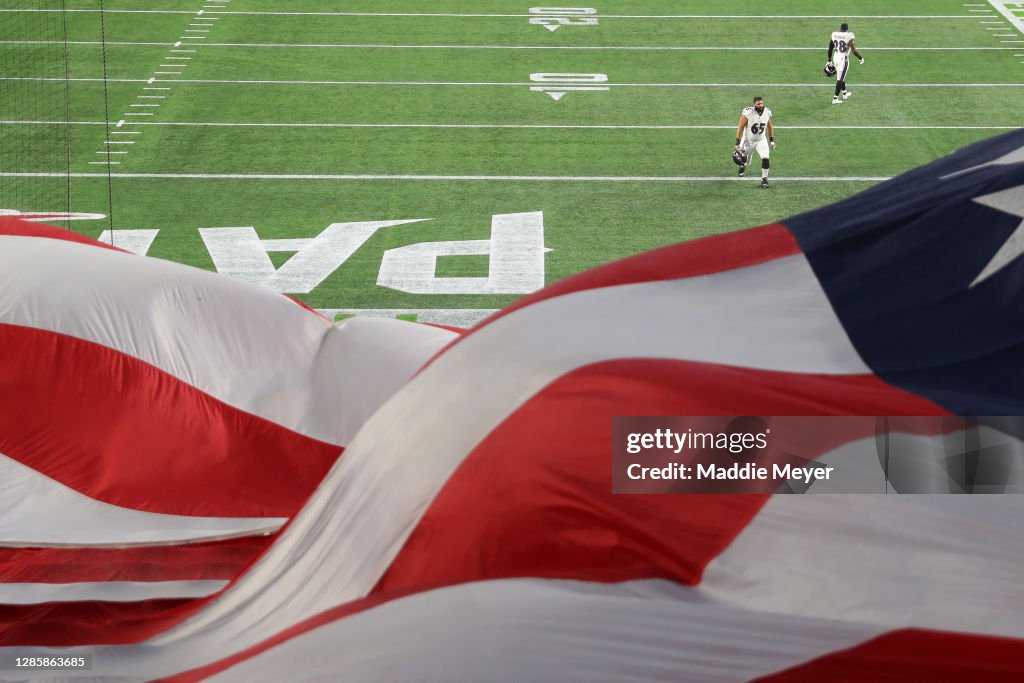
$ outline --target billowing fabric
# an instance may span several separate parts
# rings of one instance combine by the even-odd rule
[[[0,643],[107,640],[100,623],[160,613],[219,591],[261,552],[284,523],[300,508],[367,418],[426,361],[457,335],[436,328],[385,320],[351,320],[339,326],[273,292],[193,268],[126,253],[65,230],[0,217]]]
[[[93,655],[93,670],[53,679],[121,681],[607,681],[1019,681],[1024,675],[1024,498],[1018,495],[611,495],[611,420],[618,415],[982,415],[1024,413],[1024,257],[1024,130],[980,143],[838,205],[776,224],[661,249],[581,274],[527,297],[466,333],[430,361],[366,420],[297,515],[249,567],[200,607],[167,611],[144,619],[110,618],[97,645],[73,647],[41,635],[18,653],[81,652]],[[849,443],[838,435],[818,456],[838,458]],[[306,435],[331,428],[295,411]],[[227,378],[220,391],[236,396]]]

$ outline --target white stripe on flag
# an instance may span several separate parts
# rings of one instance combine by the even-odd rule
[[[330,681],[343,672],[348,681],[380,680],[449,683],[456,681],[509,681],[540,683],[649,683],[679,680],[696,683],[749,680],[823,655],[854,646],[880,633],[878,628],[837,620],[774,614],[705,602],[692,589],[661,581],[603,584],[520,579],[466,584],[414,595],[334,622],[286,642],[207,679],[211,683],[243,683],[292,678],[300,661],[305,680]]]
[[[946,495],[824,494],[820,495],[774,495],[727,549],[706,567],[699,590],[713,600],[782,615],[846,619],[894,629],[908,626],[1023,638],[1024,634],[1019,587],[1020,567],[1024,565],[1024,545],[1020,530],[1006,520],[1024,520],[1024,495]],[[929,450],[943,453],[942,437],[901,437],[930,441]],[[834,452],[830,459],[839,463],[843,454]]]
[[[71,583],[0,583],[0,604],[23,605],[73,601],[91,601],[128,602],[168,598],[199,598],[215,593],[226,585],[228,581],[208,580],[183,581],[142,582],[116,581]]]
[[[116,547],[206,541],[271,533],[280,528],[287,520],[283,518],[225,518],[159,514],[130,509],[102,502],[81,494],[27,466],[0,453],[0,546],[17,547],[68,547],[95,546]]]

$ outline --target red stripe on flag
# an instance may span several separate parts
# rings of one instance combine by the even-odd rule
[[[713,236],[668,246],[623,259],[570,277],[553,284],[502,309],[479,324],[479,327],[534,303],[579,291],[606,287],[700,276],[759,264],[800,253],[801,249],[794,236],[781,224],[770,225]]]
[[[98,344],[43,330],[0,324],[0,452],[94,499],[133,509],[170,514],[224,517],[288,517],[296,512],[339,456],[341,448],[296,433],[274,423],[232,407],[142,361]]]
[[[818,683],[822,681],[833,683],[905,683],[909,681],[927,681],[947,683],[1018,683],[1021,679],[1021,663],[1024,659],[1024,640],[912,629],[887,633],[848,650],[832,653],[778,673],[756,679],[758,683]]]
[[[288,299],[300,307],[329,322],[331,322],[329,318],[318,311],[309,305],[302,301],[292,296],[283,295]]]
[[[0,548],[0,583],[65,583],[119,581],[155,581],[228,580],[238,575],[274,539],[275,535],[263,535],[213,542],[121,548]]]
[[[0,646],[44,646],[55,647],[100,644],[121,644],[136,643],[151,637],[188,617],[207,603],[210,597],[203,598],[159,599],[121,603],[100,601],[59,602],[25,605],[0,605]]]
[[[14,217],[0,217],[0,235],[35,237],[47,238],[73,242],[129,253],[122,249],[98,241],[69,229],[65,229],[43,224],[33,223],[18,219]]]
[[[445,484],[375,590],[398,591],[423,583],[433,585],[516,577],[559,578],[609,582],[661,577],[692,585],[698,583],[705,565],[723,550],[759,510],[766,495],[611,495],[612,418],[617,415],[943,415],[945,411],[927,400],[888,385],[873,376],[812,376],[667,360],[619,360],[588,366],[560,378],[518,409],[475,448]]]

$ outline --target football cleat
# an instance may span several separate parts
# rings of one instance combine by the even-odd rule
[[[769,186],[768,180],[765,176],[761,181],[761,187],[766,189],[770,187]]]
[[[827,62],[825,66],[823,71],[825,76],[830,78],[835,76],[837,72],[836,66],[831,62]]]
[[[745,153],[741,150],[735,150],[732,154],[732,159],[734,163],[743,168],[746,164],[746,157]]]
[[[849,91],[844,90],[843,92],[842,90],[842,98],[845,100],[849,98],[852,93]]]
[[[833,97],[832,102],[833,105],[842,104],[842,100],[838,97]]]
[[[742,177],[746,174],[745,173],[746,166],[740,166],[738,170],[738,177]]]

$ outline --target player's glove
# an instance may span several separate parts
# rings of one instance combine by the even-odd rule
[[[776,147],[777,146],[775,141],[773,139],[770,143],[770,148],[774,150]]]
[[[865,60],[863,59],[865,58],[861,57],[857,59],[859,59],[859,64],[863,65]]]

